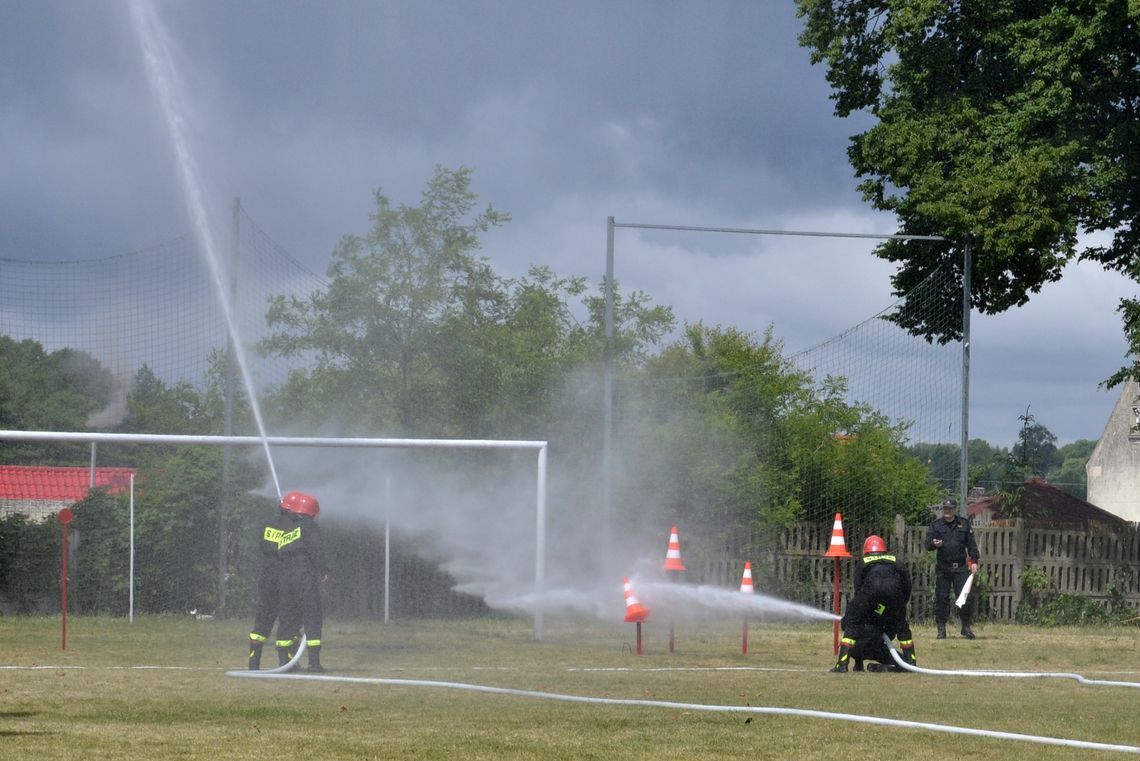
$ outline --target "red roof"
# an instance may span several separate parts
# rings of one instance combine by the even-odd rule
[[[0,500],[30,500],[64,502],[76,502],[85,498],[91,485],[91,469],[87,467],[61,467],[0,465]],[[96,467],[94,486],[107,488],[110,493],[121,493],[129,488],[131,475],[136,472],[134,468],[111,467]]]
[[[1043,478],[1031,476],[1018,487],[1018,506],[1021,517],[1034,524],[1068,524],[1116,526],[1126,526],[1127,521],[1092,504],[1069,494]],[[969,504],[966,514],[972,519],[981,519],[984,513],[990,513],[991,520],[1006,520],[1001,508],[1002,502],[1000,495],[993,495]]]

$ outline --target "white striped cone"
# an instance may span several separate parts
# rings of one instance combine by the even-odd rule
[[[683,571],[687,570],[682,561],[680,551],[680,545],[676,526],[672,526],[671,531],[664,568],[671,571]]]
[[[835,515],[829,549],[823,556],[828,557],[847,558],[852,557],[846,547],[843,530],[841,514],[837,512]]]
[[[744,568],[740,589],[741,593],[754,594],[754,588],[752,576],[751,563],[746,561]]]
[[[631,622],[640,623],[647,619],[650,612],[649,608],[642,605],[633,592],[628,578],[623,577],[623,583],[626,608],[625,622]]]

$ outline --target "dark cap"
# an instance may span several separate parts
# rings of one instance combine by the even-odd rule
[[[956,510],[958,506],[958,504],[955,498],[951,496],[944,498],[940,508],[945,509],[950,508]]]

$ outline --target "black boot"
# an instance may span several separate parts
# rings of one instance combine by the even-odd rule
[[[308,671],[312,673],[324,673],[325,669],[320,662],[320,655],[321,645],[310,645],[307,647],[308,657]]]
[[[253,639],[251,636],[250,643],[250,649],[248,659],[248,670],[255,671],[260,669],[260,662],[264,641]]]
[[[937,630],[936,639],[946,639],[946,626],[945,622],[938,622],[937,625]]]
[[[972,630],[971,626],[969,622],[963,622],[962,624],[961,633],[963,637],[967,639],[972,640],[976,638],[976,636]]]
[[[900,654],[903,660],[907,665],[917,667],[917,663],[913,640],[907,640],[905,641],[900,641]],[[895,672],[904,672],[909,670],[895,663],[891,665],[891,670]]]
[[[293,658],[296,652],[297,639],[292,640],[278,640],[276,646],[278,657],[278,666],[282,667],[288,664]]]
[[[841,643],[838,658],[836,664],[831,668],[831,673],[847,673],[852,648],[855,641],[844,637]]]

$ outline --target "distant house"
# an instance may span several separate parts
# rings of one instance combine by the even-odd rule
[[[1027,525],[1037,527],[1051,527],[1072,529],[1109,528],[1121,528],[1129,526],[1129,522],[1086,501],[1079,499],[1042,478],[1032,477],[1018,486],[1015,504],[1006,506],[1003,495],[990,495],[969,505],[967,514],[975,526],[1001,525],[1014,518],[1019,518]]]
[[[92,485],[92,469],[87,467],[65,467],[0,465],[0,516],[22,513],[33,520],[42,520],[84,499]],[[136,472],[134,468],[108,467],[96,467],[94,471],[94,486],[105,488],[111,493],[123,493],[129,489],[131,476]]]
[[[1128,381],[1122,389],[1103,432],[1086,465],[1088,501],[1106,511],[1128,521],[1140,522],[1140,397],[1140,389],[1134,381]]]

